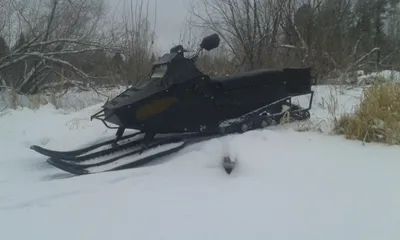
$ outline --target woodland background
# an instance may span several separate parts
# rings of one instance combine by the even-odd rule
[[[210,52],[202,54],[197,64],[206,73],[213,75],[231,74],[235,72],[259,68],[310,67],[321,85],[343,73],[351,74],[361,70],[367,73],[384,69],[400,70],[400,15],[399,0],[194,0],[189,9],[190,17],[180,36],[180,43],[187,48],[195,50],[202,38],[208,34],[217,32],[222,40],[220,47]],[[135,85],[149,72],[152,62],[161,55],[154,50],[156,22],[151,23],[150,14],[156,9],[150,9],[148,0],[131,0],[130,10],[123,14],[120,21],[110,21],[108,17],[111,10],[103,0],[0,0],[0,91],[8,89],[24,95],[37,94],[48,89],[59,91],[74,87],[84,90],[106,85]]]

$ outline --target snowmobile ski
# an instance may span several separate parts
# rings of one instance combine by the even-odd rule
[[[29,148],[41,154],[49,157],[70,158],[76,157],[94,150],[107,145],[111,145],[116,142],[115,139],[105,141],[101,142],[78,149],[70,151],[60,151],[52,150],[41,147],[37,145],[33,145]],[[119,141],[123,141],[132,139],[138,135],[142,133],[140,132],[139,132],[127,135],[120,138]]]
[[[109,147],[104,149],[101,149],[97,151],[90,152],[76,156],[60,156],[54,155],[49,157],[61,159],[70,162],[76,162],[76,163],[88,161],[93,160],[102,156],[116,154],[114,153],[123,152],[129,150],[134,147],[138,146],[143,145],[143,139],[137,139],[122,144],[114,145],[109,145]]]
[[[46,161],[51,165],[67,172],[77,175],[90,174],[95,173],[112,171],[138,167],[164,156],[171,154],[178,151],[188,145],[192,144],[215,137],[214,135],[201,135],[197,133],[185,136],[173,136],[156,139],[147,145],[144,146],[140,140],[125,144],[122,148],[116,147],[94,153],[95,155],[89,157],[83,156],[85,160],[76,158],[71,161],[61,158],[51,157]]]
[[[56,158],[50,158],[46,161],[55,167],[75,175],[81,175],[112,171],[120,170],[138,167],[146,164],[152,161],[161,157],[166,156],[173,153],[178,151],[186,146],[186,142],[179,139],[175,139],[174,141],[170,141],[164,144],[151,144],[154,145],[145,149],[135,149],[107,159],[98,163],[86,164],[68,163]]]

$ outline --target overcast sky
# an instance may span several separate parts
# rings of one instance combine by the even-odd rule
[[[179,39],[179,35],[189,15],[188,10],[192,1],[193,0],[144,0],[145,2],[149,1],[151,6],[157,5],[157,9],[156,30],[158,49],[164,52],[169,50],[172,45],[178,43]],[[130,2],[130,0],[105,0],[114,8],[118,7],[120,12],[125,3]],[[154,20],[154,7],[153,8],[150,13],[152,23]],[[138,0],[132,0],[135,2]]]

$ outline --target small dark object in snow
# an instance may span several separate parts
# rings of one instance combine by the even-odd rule
[[[230,174],[233,170],[235,166],[235,161],[232,161],[229,156],[225,156],[223,160],[223,166],[226,172],[226,173]]]

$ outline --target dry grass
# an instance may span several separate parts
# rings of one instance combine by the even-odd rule
[[[354,114],[345,114],[335,121],[334,132],[340,134],[344,134],[347,139],[360,140],[364,142],[375,142],[386,143],[392,145],[400,145],[400,84],[392,83],[382,83],[380,82],[365,89],[360,105],[355,110]]]

